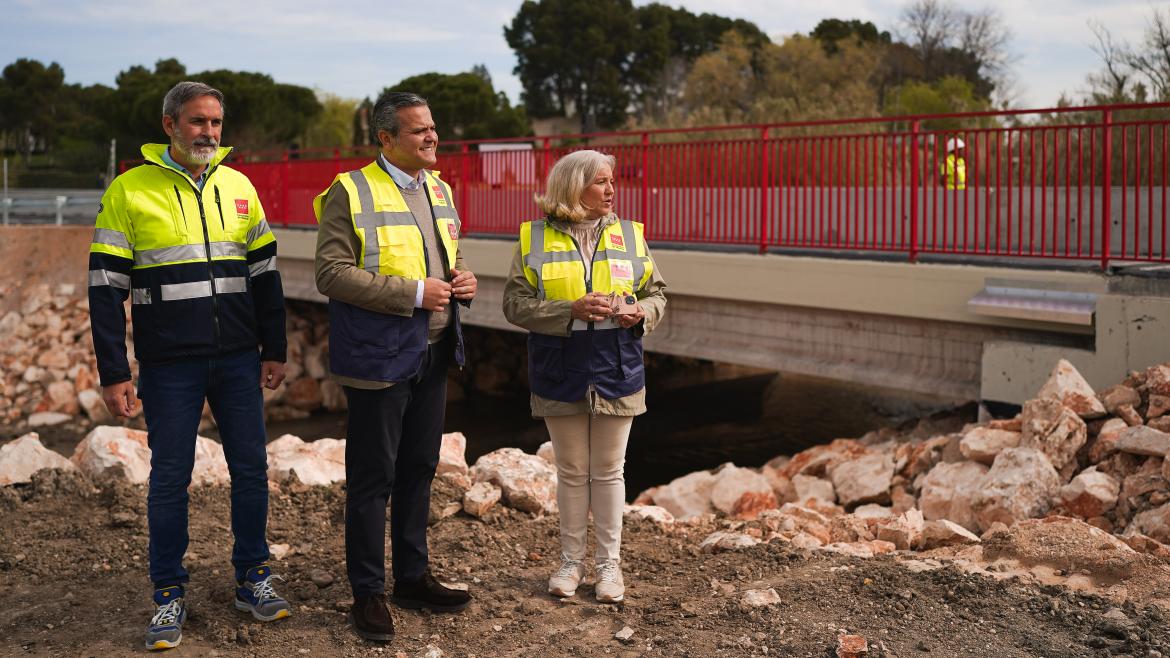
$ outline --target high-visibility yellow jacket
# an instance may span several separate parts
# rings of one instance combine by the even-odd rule
[[[520,250],[526,279],[538,291],[539,299],[575,301],[588,292],[634,294],[643,289],[650,280],[654,267],[646,243],[642,224],[620,219],[604,219],[591,264],[586,264],[573,237],[548,220],[525,221],[520,230]],[[575,320],[569,337],[530,333],[528,337],[529,379],[532,392],[543,398],[565,402],[574,402],[585,397],[591,386],[603,398],[614,399],[633,394],[646,386],[640,334],[609,321],[602,323]]]
[[[945,189],[962,190],[966,188],[966,167],[965,158],[956,155],[952,153],[947,155],[946,159],[942,166],[942,172]]]
[[[442,277],[444,273],[430,273],[420,222],[432,221],[440,249],[439,259],[447,271],[456,265],[461,224],[449,186],[434,172],[424,169],[425,185],[432,217],[415,217],[392,178],[376,160],[361,169],[340,174],[314,201],[314,213],[320,222],[329,190],[338,183],[345,189],[350,203],[349,213],[360,247],[355,266],[376,275],[422,280],[430,276]],[[428,343],[429,311],[417,307],[410,317],[380,313],[335,299],[329,299],[330,369],[333,374],[367,381],[398,382],[413,378],[422,366]],[[462,367],[465,360],[458,304],[447,307],[452,316],[455,362]]]
[[[276,243],[253,185],[242,173],[220,164],[232,149],[221,147],[210,165],[202,192],[190,177],[164,164],[165,144],[148,144],[141,147],[145,163],[118,176],[102,197],[90,251],[89,292],[92,331],[102,386],[131,379],[125,344],[125,300],[130,297],[136,358],[145,363],[163,362],[182,357],[216,355],[260,346],[262,360],[286,360],[284,304],[281,281],[276,266]]]

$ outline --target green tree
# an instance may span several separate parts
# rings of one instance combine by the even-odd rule
[[[884,110],[884,114],[891,116],[955,113],[980,111],[989,109],[988,99],[979,97],[968,80],[957,76],[948,76],[934,82],[910,81],[893,90],[888,96]],[[930,127],[936,129],[946,129],[959,128],[962,122],[957,120],[934,120]]]
[[[344,147],[353,145],[352,123],[360,102],[356,99],[349,99],[328,93],[319,91],[316,98],[322,107],[322,111],[314,117],[306,128],[301,143],[301,147],[308,148]]]
[[[433,117],[441,135],[456,139],[475,139],[518,136],[531,134],[523,107],[512,107],[505,94],[495,91],[485,67],[477,66],[470,72],[454,74],[426,73],[409,77],[383,90],[382,94],[395,91],[408,91],[416,93],[427,99]]]
[[[5,67],[0,78],[0,134],[4,135],[4,141],[20,152],[26,162],[34,150],[44,150],[51,147],[54,139],[60,131],[64,85],[64,71],[56,62],[46,66],[39,61],[21,58]]]
[[[846,20],[832,18],[821,20],[809,35],[821,42],[823,46],[830,55],[839,52],[838,42],[847,39],[852,39],[862,43],[872,44],[883,43],[891,43],[891,34],[886,31],[881,31],[871,22],[854,19]]]
[[[634,46],[640,37],[632,3],[628,0],[525,0],[511,23],[504,30],[505,38],[518,57],[515,72],[521,79],[525,106],[532,117],[580,116],[583,131],[616,126],[623,122],[630,102],[630,86],[634,70]]]
[[[515,71],[522,81],[524,103],[531,117],[579,116],[583,131],[622,126],[630,111],[662,115],[680,97],[687,70],[695,59],[716,49],[722,36],[731,30],[754,47],[769,41],[754,23],[708,14],[697,15],[655,2],[635,9],[629,0],[526,0],[505,32],[505,38],[518,57]]]

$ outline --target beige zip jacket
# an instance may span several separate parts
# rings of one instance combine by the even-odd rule
[[[531,332],[566,337],[572,332],[571,302],[560,300],[542,300],[538,298],[538,291],[530,284],[525,275],[520,245],[517,241],[503,295],[503,312],[508,321]],[[569,403],[548,399],[531,394],[532,415],[537,418],[591,413],[595,415],[636,416],[646,412],[645,388],[628,396],[611,400],[594,395]],[[651,277],[645,288],[636,293],[645,314],[643,322],[631,329],[640,337],[653,331],[662,319],[666,307],[665,282],[656,262]],[[599,231],[619,220],[615,214],[600,220]],[[567,221],[551,220],[554,227],[569,233]]]

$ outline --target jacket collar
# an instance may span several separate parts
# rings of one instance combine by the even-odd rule
[[[550,216],[545,219],[553,228],[564,233],[568,233],[570,228],[574,222]],[[609,215],[602,217],[598,225],[599,231],[607,228],[611,225],[619,221],[619,219],[616,213],[610,213]]]
[[[169,148],[169,144],[144,144],[141,148],[141,153],[144,159],[148,162],[165,168],[172,171],[175,171],[164,163],[163,158],[163,153]],[[231,152],[233,147],[219,147],[216,154],[208,165],[208,176]]]

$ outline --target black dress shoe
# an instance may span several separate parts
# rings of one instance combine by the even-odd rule
[[[355,632],[363,639],[380,642],[388,642],[392,640],[395,631],[392,618],[386,604],[384,592],[372,595],[356,596],[350,615],[350,622]]]
[[[395,582],[392,599],[393,603],[403,608],[412,609],[426,609],[439,612],[454,612],[464,610],[472,599],[466,591],[452,589],[444,586],[435,579],[428,570],[419,581],[411,583]]]

